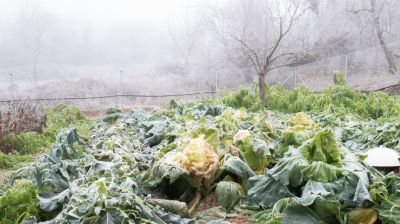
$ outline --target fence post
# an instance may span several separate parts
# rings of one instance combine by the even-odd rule
[[[218,69],[213,70],[215,71],[215,96],[217,96],[218,88]]]
[[[294,70],[294,75],[295,89],[297,86],[297,67],[295,67]]]
[[[13,79],[13,75],[12,73],[8,74],[10,75],[10,84],[11,98],[11,104],[13,103],[14,97],[14,88]]]
[[[121,110],[123,109],[122,100],[122,96],[124,91],[123,88],[123,70],[120,70],[120,91],[119,102],[119,106]]]
[[[345,67],[344,76],[345,80],[347,80],[348,72],[348,56],[346,53],[345,58]]]
[[[87,81],[84,77],[83,81],[84,83],[84,96],[85,98],[88,97],[87,91],[88,89],[87,85]],[[86,99],[83,99],[83,110],[86,111],[87,109],[86,103]]]

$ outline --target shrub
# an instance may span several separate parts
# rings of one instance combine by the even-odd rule
[[[333,73],[333,80],[336,86],[346,86],[346,81],[344,77],[344,74],[342,72],[336,71],[334,72]]]
[[[41,117],[47,117],[46,126],[42,125],[41,130],[34,129],[38,131],[23,131],[22,125],[17,125],[21,128],[16,132],[8,131],[1,133],[0,146],[0,168],[12,169],[18,167],[20,163],[30,160],[33,156],[37,152],[50,147],[55,140],[56,136],[60,130],[71,126],[75,127],[82,136],[86,137],[90,134],[91,122],[79,109],[66,105],[59,105],[52,109],[43,109],[47,113]],[[21,122],[18,124],[26,124],[26,122]],[[13,117],[12,115],[7,117]],[[27,127],[26,130],[30,130]]]
[[[381,118],[395,117],[400,116],[400,101],[398,97],[394,97],[382,92],[372,92],[367,95],[352,89],[344,85],[340,78],[341,74],[336,74],[336,82],[342,84],[324,89],[322,93],[315,93],[303,86],[298,87],[291,90],[287,90],[282,86],[268,86],[266,89],[266,108],[270,110],[285,113],[295,113],[303,111],[319,114],[334,114],[338,116],[349,114],[356,114],[366,118],[376,119]],[[252,111],[262,110],[259,103],[258,96],[253,90],[243,88],[238,91],[233,93],[225,94],[222,98],[223,103],[229,106],[236,108],[244,107]]]
[[[46,121],[46,116],[43,112],[41,107],[35,105],[30,102],[24,102],[20,103],[11,104],[7,111],[0,113],[0,151],[5,152],[15,151],[14,145],[9,140],[7,143],[7,139],[10,140],[10,135],[16,135],[25,132],[34,132],[41,133],[44,125]]]
[[[16,152],[14,152],[6,154],[2,152],[0,152],[0,169],[14,169],[19,168],[24,164],[22,163],[27,162],[33,160],[33,156],[31,155],[21,155],[20,153]]]
[[[246,88],[241,88],[239,91],[231,94],[226,94],[226,95],[222,97],[222,102],[226,105],[235,108],[239,108],[243,107],[248,109],[250,111],[256,111],[262,109],[258,95],[256,92]]]
[[[47,108],[45,111],[47,115],[47,119],[46,126],[43,131],[44,135],[52,141],[54,141],[56,136],[61,129],[66,128],[73,126],[78,131],[81,136],[86,137],[90,134],[91,122],[84,113],[83,113],[77,108],[65,104],[61,104],[51,109]]]

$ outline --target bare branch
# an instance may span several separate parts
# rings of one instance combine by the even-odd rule
[[[306,56],[306,54],[303,54],[302,57],[299,58],[295,60],[290,61],[290,62],[274,66],[269,67],[267,71],[268,72],[272,71],[273,70],[278,68],[290,66],[295,65],[300,61],[304,59]],[[279,56],[276,57],[278,58],[282,56],[293,55],[297,55],[301,52],[296,52],[298,53],[289,53],[283,54]]]
[[[295,8],[292,14],[289,10],[288,12],[289,16],[290,14],[289,22],[288,26],[284,32],[283,30],[284,22],[281,18],[279,25],[279,29],[280,31],[279,36],[272,49],[266,59],[264,69],[267,70],[268,66],[270,66],[271,65],[273,60],[272,60],[275,53],[279,46],[280,46],[281,42],[286,35],[288,35],[294,24],[298,19],[306,13],[306,11],[310,9],[310,7],[305,7],[303,10],[299,11],[300,9],[300,4],[299,2],[292,2],[295,3]],[[289,9],[291,7],[288,7],[288,11]]]
[[[293,52],[286,52],[288,53],[283,53],[277,56],[273,57],[270,61],[271,65],[272,64],[278,60],[280,58],[291,55],[297,55],[297,53]]]
[[[246,49],[250,52],[250,55],[248,55],[254,66],[260,71],[261,71],[262,66],[261,66],[257,52],[253,49],[248,46],[244,41],[238,38],[233,35],[231,35],[232,38],[237,41]],[[253,58],[254,56],[254,60]]]
[[[283,67],[285,67],[296,64],[297,63],[294,62],[290,63],[286,63],[281,65],[273,66],[268,68],[267,72],[269,72],[276,69]]]

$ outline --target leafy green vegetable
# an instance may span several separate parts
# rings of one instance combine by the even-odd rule
[[[268,146],[263,140],[256,138],[252,138],[249,131],[245,130],[240,130],[233,136],[233,142],[240,150],[242,154],[250,168],[257,172],[262,172],[269,164],[272,160],[271,156],[272,156]]]
[[[328,130],[321,130],[315,134],[315,136],[305,142],[297,149],[292,148],[276,165],[263,176],[251,177],[252,185],[248,192],[249,197],[258,205],[264,207],[271,207],[280,200],[284,198],[292,198],[297,202],[285,210],[287,214],[282,216],[282,223],[291,223],[291,220],[302,220],[306,223],[317,223],[321,222],[334,223],[339,222],[343,218],[336,212],[343,208],[370,206],[372,199],[368,191],[368,187],[370,183],[368,176],[369,170],[358,162],[356,158],[346,151],[341,151],[337,143],[333,132]],[[275,216],[267,215],[268,220]]]
[[[181,151],[174,154],[167,158],[165,163],[174,166],[180,167],[188,171],[195,176],[197,176],[205,180],[209,180],[215,173],[218,168],[218,162],[219,158],[214,148],[205,141],[203,136],[198,137],[200,138],[193,139],[189,142],[187,146]]]
[[[227,181],[222,181],[217,184],[217,185],[215,193],[216,193],[216,204],[223,207],[228,210],[232,209],[240,199],[245,194],[243,188],[238,183]]]
[[[308,112],[327,115],[334,115],[338,117],[351,114],[354,115],[360,115],[366,118],[378,119],[379,118],[395,118],[399,116],[400,102],[398,97],[392,97],[387,94],[382,92],[365,94],[351,89],[347,86],[342,74],[334,73],[334,80],[337,85],[333,88],[329,87],[323,90],[322,93],[315,93],[303,86],[298,87],[290,91],[285,89],[280,85],[266,87],[266,100],[267,98],[266,108],[273,111],[277,111],[287,113]],[[240,91],[229,94],[224,94],[221,98],[223,103],[229,106],[236,108],[244,107],[251,111],[259,111],[263,109],[258,103],[259,102],[257,93],[252,89],[241,89]]]
[[[89,137],[90,132],[91,124],[90,120],[78,109],[67,105],[61,104],[51,109],[49,108],[45,110],[47,117],[46,127],[44,128],[44,132],[43,134],[47,137],[54,140],[56,136],[60,130],[64,128],[68,128],[71,126],[78,130],[81,135],[85,137]]]
[[[333,74],[333,80],[335,84],[335,85],[340,86],[346,86],[346,81],[344,77],[344,74],[340,72],[336,71]]]
[[[277,111],[289,112],[307,111],[294,114],[271,113],[255,107],[249,110],[241,107],[252,100],[253,93],[245,91],[237,95],[234,102],[236,109],[216,104],[210,99],[201,103],[172,103],[169,111],[150,111],[137,110],[127,113],[111,109],[106,116],[117,115],[98,120],[93,126],[77,112],[61,106],[51,119],[61,119],[53,123],[52,131],[57,130],[58,134],[42,136],[53,136],[55,143],[50,147],[49,153],[38,158],[34,164],[16,171],[11,184],[29,181],[34,186],[37,211],[21,216],[28,223],[174,223],[181,224],[204,223],[228,223],[232,217],[244,216],[260,223],[325,223],[329,224],[371,222],[395,223],[399,221],[400,187],[399,178],[392,174],[385,176],[362,162],[362,152],[354,151],[384,144],[400,148],[397,118],[387,114],[386,103],[396,109],[397,99],[378,94],[365,95],[352,91],[344,86],[337,86],[316,95],[303,87],[290,91],[270,86],[266,92],[271,96],[267,105]],[[369,100],[378,100],[378,107],[374,108],[365,104]],[[207,202],[214,198],[209,193],[215,191],[216,205]],[[75,126],[79,128],[58,129],[54,127]],[[247,94],[248,99],[240,99],[242,94]],[[68,118],[58,117],[62,113]],[[348,116],[339,116],[349,112]]]
[[[249,91],[251,90],[245,88],[241,88],[239,91],[232,94],[231,95],[227,94],[226,95],[222,97],[222,102],[226,105],[231,106],[229,107],[239,108],[243,107],[246,108],[251,111],[256,111],[261,109],[262,107],[258,98],[258,95],[256,91]]]
[[[335,136],[333,132],[329,130],[322,130],[315,135],[315,137],[309,140],[302,145],[299,150],[307,160],[311,162],[318,161],[324,162],[328,164],[334,165],[340,167],[342,163],[340,151],[339,146],[336,141]]]
[[[252,187],[248,190],[248,194],[251,199],[256,202],[257,205],[264,207],[270,207],[274,205],[278,201],[283,198],[291,197],[295,196],[287,187],[276,180],[269,174],[264,175],[266,176],[257,176],[250,178],[250,183],[252,183]]]
[[[307,140],[314,136],[316,130],[318,130],[319,126],[315,124],[307,114],[302,112],[296,114],[289,119],[287,123],[288,127],[284,130],[281,131],[281,136],[280,141],[278,147],[275,152],[275,157],[281,158],[283,154],[289,150],[289,147],[298,147],[302,144]]]
[[[372,197],[376,205],[376,208],[379,214],[379,218],[385,223],[398,223],[400,216],[400,189],[399,191],[400,183],[400,178],[391,174],[389,174],[383,178],[379,178],[373,183],[369,186],[369,190]]]
[[[25,181],[27,182],[21,182],[17,184],[7,191],[0,198],[0,223],[3,224],[19,223],[23,221],[28,219],[30,216],[39,217],[39,201],[37,198],[37,191],[35,186],[31,182]]]

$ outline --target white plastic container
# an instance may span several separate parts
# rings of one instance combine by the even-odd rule
[[[367,164],[373,167],[400,167],[400,157],[399,153],[392,149],[381,146],[380,147],[374,148],[367,151],[367,158],[363,161]]]

